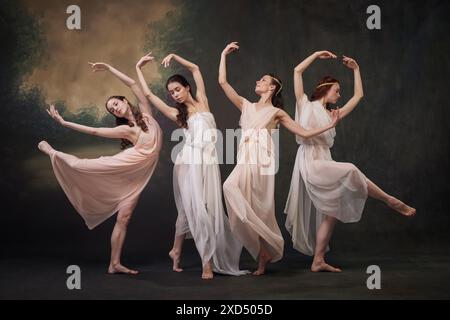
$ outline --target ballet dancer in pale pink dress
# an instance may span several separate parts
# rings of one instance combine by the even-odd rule
[[[238,94],[228,82],[226,75],[226,56],[239,48],[237,42],[231,42],[222,52],[219,70],[219,83],[229,99],[241,112],[240,125],[243,130],[239,147],[236,166],[224,183],[224,193],[228,214],[233,232],[243,244],[255,260],[258,260],[258,269],[252,274],[257,275],[264,274],[267,262],[276,262],[282,258],[284,243],[280,230],[275,217],[274,196],[274,178],[275,172],[269,167],[275,162],[272,139],[273,130],[281,124],[293,133],[307,139],[315,136],[333,128],[339,120],[339,110],[333,111],[329,123],[319,128],[306,130],[281,109],[283,107],[281,98],[282,84],[278,78],[271,74],[264,74],[262,78],[256,82],[255,93],[260,97],[258,102],[252,103]]]
[[[290,189],[285,209],[287,215],[286,226],[292,237],[294,248],[307,255],[315,255],[310,269],[314,272],[324,271],[338,272],[342,270],[325,263],[325,256],[332,233],[337,220],[347,223],[359,221],[368,195],[384,202],[393,209],[406,216],[413,216],[417,211],[392,196],[387,194],[371,181],[357,168],[353,164],[333,161],[330,151],[334,141],[335,133],[334,129],[307,140],[297,136],[299,147],[294,167]],[[328,76],[319,81],[310,99],[304,94],[302,74],[309,65],[317,59],[337,59],[336,55],[328,51],[318,51],[307,58],[294,68],[294,84],[296,100],[296,120],[299,124],[308,129],[314,129],[330,123],[330,105],[335,104],[340,97],[340,86],[337,80]],[[354,71],[354,95],[340,110],[340,117],[344,118],[354,109],[363,96],[362,82],[359,67],[355,60],[344,56],[343,64]]]
[[[194,96],[191,87],[187,80],[182,75],[173,75],[166,81],[166,87],[176,107],[169,106],[154,94],[147,85],[141,70],[146,63],[154,60],[150,53],[141,58],[136,66],[140,82],[146,96],[157,109],[183,129],[186,138],[182,149],[176,157],[173,174],[174,196],[178,212],[173,247],[169,254],[173,262],[173,270],[181,273],[180,260],[183,243],[186,237],[193,239],[202,261],[202,279],[213,279],[213,272],[230,275],[241,275],[249,273],[239,269],[239,260],[243,245],[233,235],[223,207],[221,181],[215,144],[216,124],[207,99],[205,86],[199,66],[175,54],[168,54],[161,63],[167,68],[172,61],[176,61],[192,73],[197,89]]]
[[[47,111],[52,118],[64,127],[88,134],[107,138],[120,139],[123,151],[113,156],[106,156],[95,159],[80,159],[72,155],[55,150],[45,141],[40,142],[38,146],[40,150],[50,156],[56,178],[72,204],[84,220],[89,229],[93,229],[118,211],[117,219],[111,237],[111,256],[108,273],[116,273],[137,274],[138,271],[127,268],[121,264],[121,253],[127,230],[128,224],[135,208],[140,194],[152,176],[158,160],[162,141],[162,132],[158,124],[152,116],[150,105],[138,84],[132,79],[106,63],[90,63],[93,72],[102,71],[109,71],[130,88],[138,100],[139,108],[135,107],[124,96],[112,96],[106,100],[106,110],[116,118],[116,128],[101,128],[91,127],[67,121],[60,115],[53,105]]]

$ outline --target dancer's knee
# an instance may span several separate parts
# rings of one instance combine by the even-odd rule
[[[337,222],[337,218],[333,216],[329,215],[327,215],[326,214],[325,219],[327,223],[332,225],[336,223]]]
[[[129,210],[124,210],[120,212],[119,213],[117,217],[117,223],[118,223],[125,226],[128,225],[129,222],[131,218],[132,214],[133,211],[128,209]]]

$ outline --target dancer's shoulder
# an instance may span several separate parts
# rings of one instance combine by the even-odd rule
[[[306,104],[312,103],[311,102],[308,97],[306,93],[304,93],[302,97],[300,97],[302,98],[296,101],[297,106],[301,107],[302,106]]]
[[[254,104],[254,103],[249,101],[249,100],[244,97],[242,97],[242,110],[250,105]]]

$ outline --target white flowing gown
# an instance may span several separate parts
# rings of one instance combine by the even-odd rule
[[[292,176],[289,193],[284,211],[287,215],[285,226],[291,235],[294,248],[307,255],[314,255],[317,231],[325,215],[332,216],[345,223],[356,222],[360,220],[367,196],[367,179],[363,173],[351,163],[335,162],[331,156],[330,149],[334,144],[335,128],[309,139],[304,139],[297,136],[296,140],[299,145]],[[325,126],[331,122],[330,115],[319,101],[310,102],[305,94],[300,104],[296,106],[295,120],[307,130],[320,128]]]
[[[177,157],[174,169],[173,179],[175,200],[178,211],[178,215],[176,223],[176,235],[186,234],[188,238],[193,238],[197,249],[204,265],[211,259],[214,272],[231,275],[241,275],[249,273],[239,269],[239,261],[243,245],[232,235],[229,222],[223,208],[221,180],[215,144],[216,136],[216,125],[213,115],[209,112],[198,112],[187,118],[188,128],[184,130],[186,138],[185,144]]]

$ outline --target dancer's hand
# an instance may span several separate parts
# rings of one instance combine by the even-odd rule
[[[155,58],[151,55],[152,53],[153,52],[149,52],[149,53],[140,58],[141,59],[137,62],[136,67],[141,68],[146,64],[149,62],[154,61]]]
[[[335,59],[338,57],[335,54],[329,51],[323,50],[325,51],[319,51],[315,52],[317,58],[322,59]]]
[[[92,63],[94,62],[88,62],[88,63],[91,67],[92,68],[92,72],[106,71],[109,70],[110,66],[108,64],[101,62]]]
[[[339,108],[337,109],[333,109],[331,112],[331,117],[332,121],[331,126],[334,127],[335,127],[340,120],[340,112]]]
[[[174,56],[174,54],[172,53],[168,55],[162,60],[161,64],[166,68],[170,66],[170,62]]]
[[[355,60],[349,57],[343,56],[343,64],[349,68],[354,70],[359,68],[359,66]]]
[[[230,53],[239,49],[238,42],[232,42],[228,44],[222,52],[222,55],[228,55]]]
[[[54,120],[63,125],[65,122],[65,121],[61,115],[58,112],[53,104],[51,104],[49,109],[46,110],[47,112]]]

